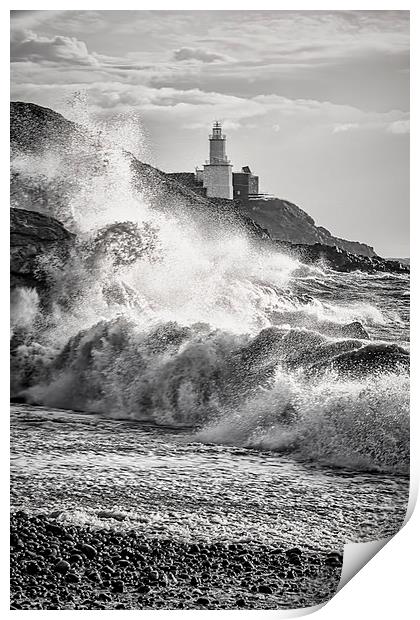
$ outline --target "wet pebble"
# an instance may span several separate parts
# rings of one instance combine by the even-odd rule
[[[37,563],[33,561],[26,563],[26,572],[31,575],[38,574],[39,570],[39,567]]]
[[[70,565],[67,561],[60,559],[55,566],[55,570],[60,573],[63,574],[67,573],[70,569],[71,567]]]
[[[82,544],[80,547],[81,551],[90,559],[92,559],[97,555],[97,551],[96,548],[88,544]]]
[[[335,567],[341,567],[343,559],[343,555],[334,552],[330,552],[327,556],[325,560],[325,564],[328,566]]]
[[[112,588],[112,590],[117,593],[123,593],[125,588],[125,585],[123,581],[121,580],[114,580],[111,582]]]

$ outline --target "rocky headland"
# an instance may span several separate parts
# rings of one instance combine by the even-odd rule
[[[130,153],[125,152],[133,174],[133,183],[143,194],[154,208],[176,215],[181,219],[190,218],[205,227],[231,227],[242,229],[255,240],[271,244],[307,263],[325,260],[331,268],[341,271],[384,271],[407,273],[410,267],[401,262],[385,260],[377,256],[373,248],[365,244],[336,237],[323,227],[317,226],[312,218],[295,204],[278,198],[244,201],[240,202],[206,197],[200,189],[192,187],[181,175],[168,174],[146,163],[140,161]],[[100,169],[107,164],[107,155],[96,146],[98,135],[70,121],[52,110],[31,103],[11,102],[11,144],[12,158],[24,155],[42,155],[48,152],[59,153],[61,157],[72,159],[72,151],[83,149],[84,164]],[[68,203],[75,179],[58,177],[53,182],[44,175],[27,175],[18,167],[12,167],[11,184],[11,207],[33,211],[54,217],[66,227],[70,233],[74,232],[73,223],[69,215]],[[15,217],[12,226],[20,226]],[[34,226],[39,222],[34,215]]]
[[[317,244],[339,248],[352,254],[372,257],[376,255],[373,247],[356,241],[349,241],[335,236],[328,230],[321,226],[317,226],[311,216],[298,206],[287,200],[274,197],[268,198],[255,199],[238,201],[238,208],[240,212],[256,222],[260,226],[268,232],[273,240],[286,243],[308,245]]]
[[[280,250],[307,264],[312,264],[322,262],[334,270],[341,272],[347,272],[360,271],[370,273],[380,272],[397,273],[405,274],[410,273],[410,266],[406,263],[396,260],[391,260],[382,258],[377,255],[368,256],[361,254],[354,254],[339,247],[320,243],[308,244],[294,243],[283,241],[277,241],[276,243]]]

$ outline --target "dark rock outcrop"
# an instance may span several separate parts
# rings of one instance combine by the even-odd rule
[[[270,235],[274,240],[285,241],[297,244],[319,244],[335,246],[353,254],[371,257],[376,255],[373,247],[354,241],[349,241],[333,236],[330,231],[323,227],[316,225],[312,217],[296,205],[288,201],[277,198],[241,201],[240,210],[255,221],[262,227],[268,230]]]
[[[37,152],[48,146],[57,145],[67,145],[70,138],[74,135],[75,129],[74,124],[63,117],[58,113],[48,108],[42,107],[35,104],[17,101],[11,103],[10,125],[10,139],[12,154],[17,151],[32,152]]]
[[[36,212],[19,209],[10,209],[10,223],[11,227],[10,238],[10,255],[11,287],[21,286],[32,287],[42,290],[47,286],[46,275],[38,261],[38,258],[52,252],[55,256],[65,260],[74,242],[75,236],[65,229],[62,224],[55,219]]]
[[[339,247],[319,243],[311,244],[296,244],[278,240],[277,245],[283,252],[287,253],[302,262],[308,264],[312,264],[321,261],[327,263],[328,266],[337,271],[342,272],[360,271],[370,273],[378,272],[401,273],[410,273],[410,267],[406,264],[400,262],[384,259],[376,255],[371,257],[353,254]]]
[[[176,172],[172,173],[165,173],[167,177],[177,181],[183,185],[188,187],[200,196],[207,197],[207,191],[202,184],[197,184],[196,179],[195,173],[187,172]]]

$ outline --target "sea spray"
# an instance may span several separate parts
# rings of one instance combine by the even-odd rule
[[[399,373],[385,373],[365,379],[343,381],[333,373],[326,374],[321,381],[303,381],[298,377],[279,372],[272,389],[260,391],[254,398],[237,411],[226,414],[216,424],[211,424],[199,431],[196,437],[201,441],[244,446],[290,454],[296,458],[322,465],[360,470],[388,472],[407,474],[409,466],[409,416],[408,377],[404,377]]]
[[[18,330],[29,331],[34,327],[34,323],[39,313],[39,296],[37,292],[34,288],[22,287],[16,287],[11,293],[11,304],[13,311],[10,318],[11,326],[11,336],[13,336]]]

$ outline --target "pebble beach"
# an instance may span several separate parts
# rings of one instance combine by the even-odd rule
[[[334,552],[323,553],[303,551],[297,546],[290,549],[260,545],[184,543],[167,539],[146,538],[134,530],[122,532],[63,524],[51,515],[29,515],[21,510],[11,515],[11,609],[232,609],[272,609],[311,606],[328,600],[335,592],[340,579],[342,556]]]

